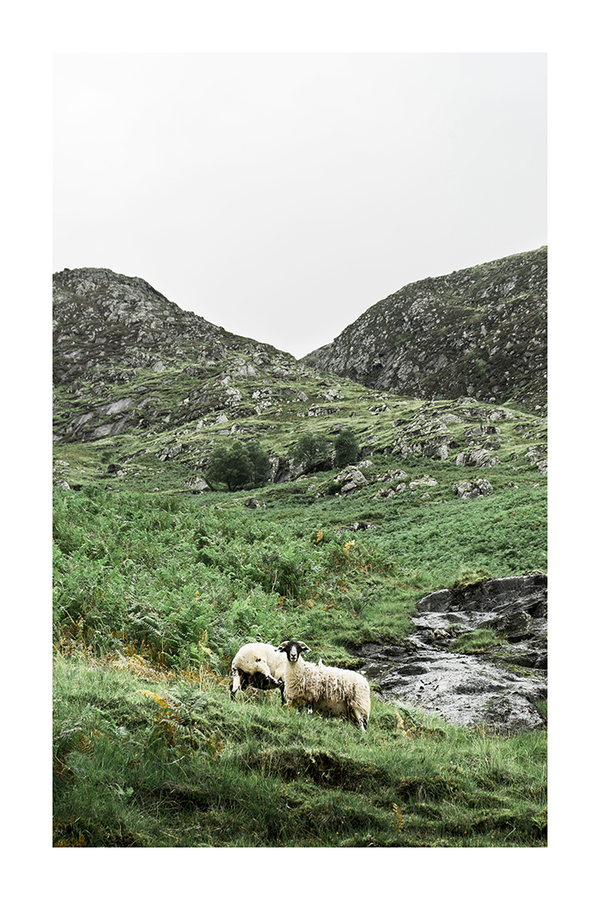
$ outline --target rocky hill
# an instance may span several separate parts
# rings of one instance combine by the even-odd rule
[[[59,272],[53,277],[53,369],[55,393],[55,440],[93,440],[138,428],[160,427],[197,419],[203,414],[229,408],[241,398],[230,383],[237,377],[278,378],[299,367],[293,357],[268,345],[230,333],[193,313],[184,311],[140,278],[124,276],[106,269],[86,268]]]
[[[493,403],[516,402],[539,414],[546,410],[547,326],[547,247],[507,257],[446,275],[409,284],[372,306],[331,343],[308,354],[302,361],[321,370],[354,379],[371,388],[382,389],[406,396],[416,396],[430,399],[466,396]]]
[[[410,460],[414,460],[415,490],[429,486],[432,500],[454,496],[477,496],[523,477],[534,482],[546,473],[546,421],[516,404],[487,403],[469,395],[446,399],[403,398],[390,391],[366,387],[353,379],[315,369],[272,347],[228,332],[168,300],[142,279],[116,274],[103,268],[62,271],[54,276],[54,400],[55,484],[75,486],[110,478],[133,490],[185,491],[209,489],[203,477],[216,445],[258,439],[270,458],[272,483],[294,482],[306,492],[311,486],[298,480],[306,473],[293,457],[294,445],[307,431],[325,440],[330,452],[320,470],[326,475],[333,466],[333,441],[342,428],[351,428],[360,443],[360,467],[334,483],[312,485],[313,489],[351,494],[368,484],[381,496],[403,489],[413,476]],[[424,459],[447,470],[446,485],[418,465]],[[467,470],[485,469],[486,478],[464,478]]]

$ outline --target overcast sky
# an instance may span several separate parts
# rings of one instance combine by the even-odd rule
[[[546,245],[546,55],[541,53],[396,54],[392,53],[248,53],[153,54],[69,53],[54,56],[54,268],[101,267],[145,279],[170,300],[235,333],[269,343],[298,357],[329,342],[370,306],[408,283]]]

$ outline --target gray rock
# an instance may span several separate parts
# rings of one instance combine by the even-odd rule
[[[457,455],[455,462],[457,466],[488,467],[499,465],[499,458],[490,454],[489,450],[482,448],[478,448],[480,449],[464,451]]]
[[[470,481],[464,480],[457,483],[453,484],[452,489],[455,495],[460,498],[473,499],[489,494],[494,491],[492,486],[484,477]]]
[[[341,485],[341,494],[346,495],[356,491],[368,484],[367,480],[361,471],[357,466],[350,465],[343,469],[334,479],[335,483]]]
[[[539,706],[547,697],[547,576],[541,572],[522,576],[488,580],[461,588],[440,590],[426,596],[417,605],[419,615],[413,619],[414,633],[401,645],[364,644],[357,652],[367,660],[363,670],[369,679],[379,684],[385,701],[417,707],[438,715],[450,723],[468,727],[485,726],[504,733],[540,728],[546,724]],[[505,642],[484,652],[472,654],[452,652],[453,643],[457,637],[483,628],[494,629]]]
[[[198,475],[194,475],[184,483],[184,486],[190,489],[195,492],[205,491],[209,490],[209,486],[205,480],[205,479]]]

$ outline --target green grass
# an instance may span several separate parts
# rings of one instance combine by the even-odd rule
[[[245,508],[248,492],[196,495],[106,490],[102,482],[69,492],[54,492],[54,747],[55,751],[54,844],[61,846],[544,846],[546,839],[546,736],[543,732],[504,737],[456,728],[384,704],[374,692],[372,717],[366,735],[343,720],[282,709],[276,693],[229,700],[228,675],[231,659],[242,642],[302,637],[329,664],[356,665],[351,649],[365,640],[399,641],[409,633],[417,599],[430,591],[461,582],[546,568],[545,491],[532,474],[518,489],[502,488],[503,470],[492,472],[499,490],[478,501],[460,501],[447,489],[454,473],[438,461],[409,460],[400,463],[411,479],[424,471],[437,477],[444,500],[426,500],[410,489],[390,499],[377,498],[377,481],[353,497],[318,496],[331,474],[310,477],[314,489],[298,496],[290,484],[270,485],[254,493],[265,506]],[[347,527],[358,520],[378,527],[354,532]]]
[[[117,670],[77,655],[68,658],[58,654],[55,659],[54,780],[54,846],[221,847],[393,847],[545,846],[546,838],[546,736],[542,732],[503,738],[443,725],[432,719],[386,707],[375,699],[369,730],[364,734],[344,721],[282,708],[276,697],[229,699],[227,687],[212,676],[166,679],[148,668],[142,678],[135,668]]]

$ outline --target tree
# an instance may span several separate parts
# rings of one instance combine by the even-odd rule
[[[296,465],[300,464],[304,464],[305,471],[309,472],[314,469],[319,465],[327,461],[328,451],[328,443],[325,437],[315,435],[310,432],[306,432],[299,439],[292,449],[292,457]]]
[[[271,468],[268,455],[260,446],[259,442],[253,441],[247,444],[245,448],[249,459],[251,470],[251,486],[261,486],[265,484],[270,480],[271,474]]]
[[[341,431],[337,436],[334,442],[335,459],[336,465],[341,468],[356,463],[360,452],[360,447],[355,434],[349,427]]]
[[[265,485],[270,478],[270,467],[268,455],[261,448],[259,443],[255,441],[245,445],[236,440],[229,450],[221,446],[216,448],[212,453],[206,473],[208,482],[226,484],[230,491]]]

